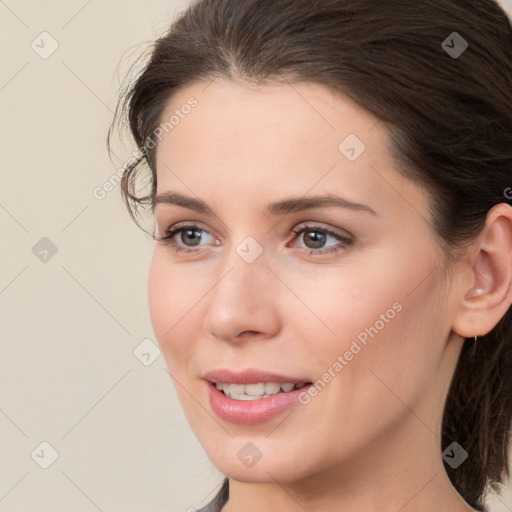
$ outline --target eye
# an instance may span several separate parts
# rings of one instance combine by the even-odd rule
[[[307,225],[303,225],[294,229],[293,231],[296,235],[295,240],[302,241],[305,245],[299,248],[307,250],[309,254],[323,254],[329,252],[337,252],[341,250],[339,245],[347,247],[353,243],[353,238],[346,234],[338,233],[324,227]],[[328,243],[330,241],[333,243]]]
[[[338,252],[351,245],[354,241],[352,237],[346,234],[328,229],[320,226],[308,225],[303,224],[292,231],[295,235],[294,240],[302,241],[304,245],[297,248],[307,251],[310,254],[320,254]],[[217,246],[221,243],[212,235],[197,225],[184,223],[179,223],[165,231],[165,236],[154,238],[159,242],[170,247],[173,251],[178,252],[191,253],[203,250],[205,245],[213,244]]]
[[[176,252],[197,252],[203,244],[200,242],[212,243],[212,239],[214,245],[218,245],[218,241],[213,236],[203,229],[196,225],[188,224],[178,224],[165,231],[165,236],[159,237],[155,237],[155,240],[169,246]],[[210,237],[210,242],[207,238]]]

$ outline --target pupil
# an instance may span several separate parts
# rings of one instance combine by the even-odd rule
[[[327,236],[323,233],[319,233],[314,231],[306,231],[307,236],[305,241],[306,245],[307,246],[311,248],[321,248],[325,243],[325,236]],[[313,245],[308,245],[311,243]]]
[[[181,236],[182,240],[186,245],[186,241],[184,238],[185,233],[186,235],[192,243],[187,245],[198,245],[200,241],[201,237],[201,235],[200,231],[192,229],[188,229],[190,230],[185,230],[181,232]]]

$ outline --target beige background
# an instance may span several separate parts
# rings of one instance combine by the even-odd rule
[[[1,129],[0,146],[0,218],[2,262],[0,272],[0,512],[122,512],[185,511],[210,499],[222,477],[209,461],[191,431],[177,401],[171,379],[156,345],[148,313],[146,283],[153,241],[134,226],[121,202],[118,186],[101,200],[95,198],[92,191],[106,182],[131,155],[132,147],[119,148],[114,164],[109,160],[104,143],[121,79],[134,59],[144,48],[141,44],[161,35],[177,12],[189,2],[154,0],[92,0],[52,1],[0,0],[0,41],[1,45],[0,94]],[[493,498],[491,512],[512,511],[512,485],[501,498]]]

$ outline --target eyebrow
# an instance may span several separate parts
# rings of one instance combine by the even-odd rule
[[[322,196],[291,198],[284,200],[271,203],[267,206],[267,210],[268,214],[275,216],[288,214],[310,209],[321,207],[332,207],[332,206],[364,211],[368,212],[375,216],[378,216],[376,212],[367,205],[350,201],[334,194],[330,194]],[[205,215],[214,215],[212,209],[204,202],[196,198],[185,196],[173,191],[167,191],[157,195],[154,199],[154,207],[158,204],[171,204],[183,207]]]

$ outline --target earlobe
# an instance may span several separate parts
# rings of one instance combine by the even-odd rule
[[[472,337],[476,334],[483,336],[493,329],[509,308],[512,301],[512,207],[504,203],[500,203],[489,210],[484,226],[481,232],[468,251],[467,257],[464,261],[466,268],[462,270],[464,278],[461,282],[461,297],[454,320],[453,327],[454,332],[466,338]]]

